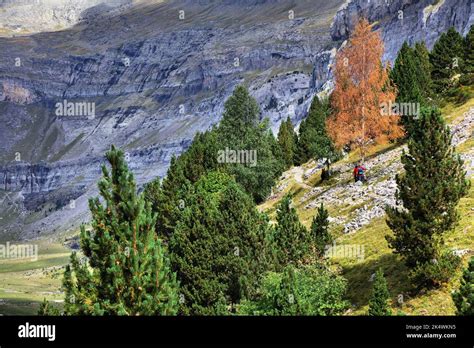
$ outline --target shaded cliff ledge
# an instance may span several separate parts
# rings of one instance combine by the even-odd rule
[[[0,190],[14,192],[21,192],[25,194],[43,193],[56,190],[62,187],[87,187],[92,184],[96,184],[98,178],[101,174],[101,168],[102,164],[106,163],[104,156],[100,157],[87,156],[76,160],[60,161],[53,163],[40,162],[35,164],[19,161],[0,166]],[[185,141],[177,143],[162,145],[141,149],[131,150],[126,152],[130,167],[136,176],[137,182],[140,185],[149,181],[150,177],[159,176],[164,177],[166,166],[172,155],[178,155],[190,145],[191,141]]]

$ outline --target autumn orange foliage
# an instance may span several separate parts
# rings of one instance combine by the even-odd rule
[[[383,43],[378,33],[373,31],[368,21],[362,18],[356,26],[346,46],[339,51],[336,57],[335,70],[335,87],[331,99],[331,103],[334,113],[327,119],[327,129],[336,146],[340,148],[347,144],[356,146],[360,149],[362,161],[364,159],[367,147],[370,143],[382,143],[402,136],[403,132],[399,125],[399,117],[383,114],[381,105],[387,105],[390,101],[394,101],[396,97],[396,88],[390,83],[388,66],[383,66],[381,59],[384,49]]]

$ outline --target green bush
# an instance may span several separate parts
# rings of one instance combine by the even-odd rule
[[[458,290],[452,294],[452,298],[457,310],[456,315],[474,315],[474,257],[472,257],[467,268],[464,270],[460,286]]]
[[[237,312],[242,315],[309,315],[316,316],[339,315],[343,313],[348,307],[348,302],[344,300],[347,286],[344,278],[337,276],[326,270],[311,266],[307,266],[299,269],[289,266],[281,273],[270,272],[264,277],[260,291],[260,295],[254,300],[247,300],[242,302]]]
[[[44,299],[39,308],[38,313],[39,316],[60,316],[61,314],[60,310],[56,307],[53,306],[50,302],[45,299]]]
[[[410,277],[418,284],[432,286],[439,286],[449,281],[460,265],[461,259],[450,251],[446,251],[436,260],[435,260],[417,265],[410,273]]]
[[[471,99],[473,95],[470,91],[465,88],[459,87],[458,87],[450,89],[447,93],[447,99],[458,105],[461,105],[465,103],[470,99]]]

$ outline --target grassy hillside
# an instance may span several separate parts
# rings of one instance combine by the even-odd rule
[[[436,290],[415,293],[410,287],[406,267],[398,256],[393,254],[384,237],[392,232],[385,223],[385,218],[378,208],[389,198],[387,193],[393,192],[394,175],[402,169],[399,159],[402,148],[390,145],[372,147],[367,163],[369,184],[361,187],[353,184],[351,176],[352,163],[357,160],[357,153],[351,153],[344,159],[334,164],[335,176],[327,183],[320,183],[320,171],[314,162],[290,169],[282,177],[272,197],[259,208],[274,217],[276,206],[283,195],[287,193],[293,194],[293,203],[303,223],[309,227],[318,205],[323,201],[331,216],[331,230],[336,239],[336,245],[359,247],[363,252],[363,259],[343,257],[330,259],[332,267],[348,279],[348,296],[352,306],[349,315],[363,315],[367,312],[372,286],[371,277],[380,266],[384,269],[392,299],[393,313],[412,315],[452,315],[456,312],[451,299],[451,292],[458,287],[461,269],[451,282]],[[446,235],[446,244],[450,249],[464,250],[463,267],[474,253],[474,181],[471,174],[471,188],[467,196],[461,199],[458,209],[461,219],[454,230]],[[452,129],[458,128],[465,138],[457,142],[457,152],[470,159],[465,162],[466,168],[472,168],[472,160],[474,153],[473,127],[474,99],[470,99],[466,104],[459,106],[448,104],[442,110]],[[353,221],[362,222],[356,229],[351,229]]]

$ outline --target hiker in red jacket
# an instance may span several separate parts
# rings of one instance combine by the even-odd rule
[[[365,182],[366,180],[365,174],[366,168],[361,165],[358,163],[357,163],[354,168],[353,173],[355,183],[356,182],[360,181]]]

